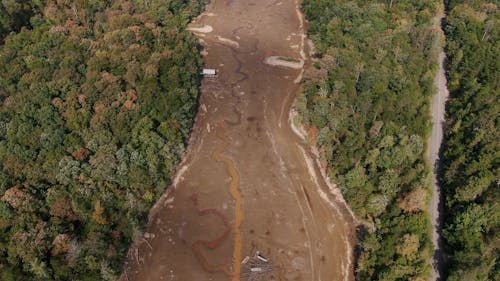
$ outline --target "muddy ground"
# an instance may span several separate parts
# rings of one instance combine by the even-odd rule
[[[206,67],[219,69],[218,78],[203,79],[199,111],[185,160],[179,168],[173,185],[152,211],[146,233],[138,239],[130,250],[121,279],[146,281],[167,280],[197,281],[208,280],[239,280],[247,267],[240,262],[259,251],[272,263],[273,270],[264,280],[353,280],[354,223],[344,203],[335,199],[312,160],[314,156],[307,144],[292,131],[288,120],[289,112],[298,88],[297,79],[302,73],[301,69],[265,64],[266,58],[274,56],[300,62],[305,57],[303,50],[303,30],[297,1],[247,0],[214,0],[196,23],[196,27],[211,26],[199,29],[197,34],[205,46],[203,53]]]

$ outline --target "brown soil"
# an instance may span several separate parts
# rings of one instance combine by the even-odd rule
[[[199,110],[186,158],[179,168],[172,186],[152,210],[146,232],[136,240],[130,250],[121,279],[146,281],[167,280],[195,281],[200,280],[240,280],[241,260],[259,251],[270,260],[274,269],[270,280],[353,280],[353,263],[354,223],[345,204],[335,199],[321,176],[320,169],[304,157],[315,159],[309,147],[293,132],[288,123],[289,111],[298,88],[294,81],[302,70],[273,67],[264,63],[265,58],[272,56],[301,57],[299,50],[289,45],[303,45],[301,24],[296,12],[299,3],[291,1],[247,0],[216,0],[207,7],[207,13],[198,19],[197,24],[213,26],[213,31],[202,36],[208,53],[204,58],[207,67],[218,68],[219,74],[217,79],[203,79]],[[225,38],[238,42],[239,48],[222,42],[217,38]]]

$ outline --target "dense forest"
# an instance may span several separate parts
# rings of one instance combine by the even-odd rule
[[[313,63],[316,70],[303,85],[303,91],[298,97],[295,105],[301,117],[294,121],[306,127],[310,141],[318,146],[328,174],[339,187],[355,213],[365,223],[358,229],[359,244],[357,248],[356,276],[358,280],[427,280],[430,275],[430,260],[432,252],[429,215],[426,211],[430,193],[430,170],[425,157],[426,142],[430,131],[430,99],[435,90],[433,82],[437,68],[437,56],[441,46],[441,37],[434,23],[435,17],[443,7],[435,0],[402,1],[392,0],[381,1],[361,0],[351,1],[337,0],[303,0],[303,9],[309,22],[309,34],[316,46],[315,55],[319,59]]]
[[[500,21],[498,1],[465,0],[447,2],[448,13],[445,30],[447,37],[446,47],[448,56],[447,73],[451,97],[447,109],[447,118],[443,158],[444,162],[441,180],[445,197],[445,220],[443,231],[448,257],[448,280],[500,280],[500,188],[500,134],[499,129],[500,114],[499,89],[500,65]]]
[[[171,175],[183,152],[193,121],[198,95],[200,58],[197,41],[185,28],[190,19],[202,10],[205,0],[138,0],[92,1],[76,0],[16,1],[0,1],[0,281],[27,280],[115,280],[131,240],[141,233],[149,209],[168,184]]]
[[[12,0],[8,1],[0,1],[0,43],[2,43],[5,36],[11,32],[19,32],[22,27],[31,27],[30,21],[31,17],[35,15],[40,13],[39,9],[42,5],[37,5],[32,1],[17,1]]]

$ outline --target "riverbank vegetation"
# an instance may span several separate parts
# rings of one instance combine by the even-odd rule
[[[405,1],[383,1],[303,0],[303,9],[309,22],[309,34],[316,46],[315,77],[309,76],[295,105],[307,130],[310,141],[317,145],[327,173],[343,192],[345,198],[358,217],[364,221],[358,232],[360,240],[357,251],[356,274],[358,280],[426,280],[430,275],[429,263],[432,253],[429,216],[427,212],[430,184],[430,175],[425,155],[426,142],[431,128],[429,103],[432,95],[435,91],[434,80],[437,67],[437,56],[440,49],[440,36],[433,19],[443,7],[433,0]]]
[[[445,208],[443,232],[446,252],[448,256],[448,280],[500,280],[500,254],[499,250],[500,232],[500,142],[499,124],[500,120],[499,84],[500,70],[500,19],[498,1],[465,0],[467,1],[447,1],[448,13],[445,30],[447,37],[447,53],[448,59],[447,70],[448,82],[451,95],[447,109],[447,117],[443,158],[443,170],[441,179],[445,200]]]
[[[204,7],[204,0],[102,1],[0,1],[0,127],[0,280],[115,280],[131,241],[140,234],[150,208],[163,192],[184,149],[193,121],[198,94],[200,58],[195,37],[185,30],[186,24]]]

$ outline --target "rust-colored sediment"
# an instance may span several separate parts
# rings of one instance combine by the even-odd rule
[[[218,237],[212,240],[198,240],[194,242],[192,246],[192,250],[195,256],[205,270],[212,273],[221,271],[225,273],[226,275],[231,276],[231,272],[229,266],[223,265],[212,265],[202,253],[202,248],[203,246],[213,250],[217,248],[229,235],[231,232],[231,227],[227,219],[221,212],[214,208],[207,208],[207,209],[198,210],[199,216],[203,216],[212,214],[218,217],[223,221],[225,228],[224,232]],[[198,207],[197,193],[194,193],[191,198],[193,201],[196,207]]]
[[[233,161],[229,158],[221,154],[228,148],[231,143],[230,138],[219,130],[217,136],[224,142],[212,152],[212,158],[219,162],[223,162],[226,166],[232,178],[229,190],[231,195],[234,200],[234,219],[235,217],[234,230],[235,233],[233,251],[233,266],[232,281],[239,281],[239,277],[241,273],[242,247],[242,235],[240,227],[243,220],[242,201],[242,197],[239,191],[239,184],[240,178],[239,173]]]
[[[212,153],[212,158],[218,162],[224,163],[232,179],[229,187],[229,191],[234,201],[234,214],[235,222],[232,228],[227,219],[221,212],[214,208],[210,208],[198,210],[199,215],[203,216],[212,214],[218,216],[223,222],[226,228],[222,234],[213,240],[198,240],[193,243],[192,249],[195,256],[205,270],[212,273],[220,271],[225,273],[226,275],[231,276],[233,281],[240,281],[239,277],[241,273],[242,247],[242,235],[240,227],[243,220],[242,201],[242,197],[239,191],[239,184],[240,178],[239,173],[233,161],[222,154],[231,144],[231,139],[220,130],[217,134],[218,138],[223,141]],[[232,266],[230,267],[223,265],[212,265],[203,254],[201,249],[203,246],[213,250],[217,248],[229,235],[234,228],[234,240]],[[198,206],[198,194],[193,194],[191,198],[197,208]]]

